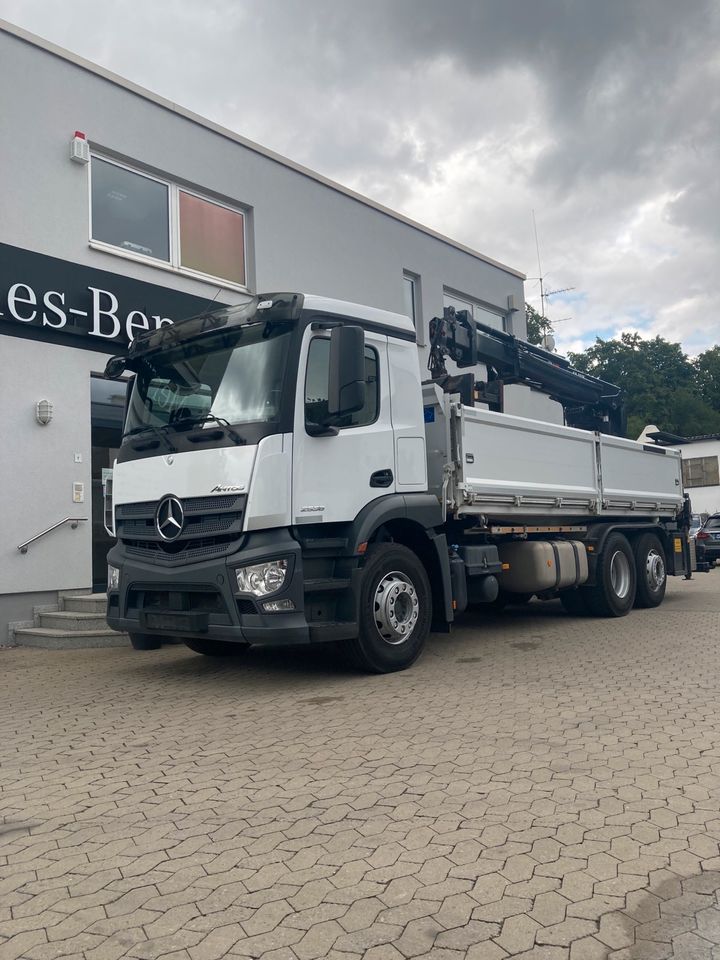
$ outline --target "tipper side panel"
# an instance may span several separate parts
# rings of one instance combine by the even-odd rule
[[[456,459],[461,473],[456,491],[458,513],[473,512],[531,515],[545,515],[549,513],[589,515],[596,513],[599,505],[599,491],[595,434],[586,431],[465,406],[458,406]]]
[[[599,438],[602,469],[602,507],[605,512],[651,512],[671,516],[682,506],[683,500],[681,457],[679,450],[653,446],[622,438],[600,434]]]

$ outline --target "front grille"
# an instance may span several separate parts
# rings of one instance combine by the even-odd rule
[[[181,535],[172,541],[163,540],[158,533],[155,523],[157,509],[160,501],[148,501],[119,505],[116,510],[117,535],[129,554],[165,563],[178,563],[190,560],[211,558],[233,552],[241,535],[246,497],[242,495],[190,498],[181,500],[184,514],[184,521]]]

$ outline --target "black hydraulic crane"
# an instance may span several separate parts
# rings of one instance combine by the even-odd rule
[[[472,319],[467,310],[457,311],[452,307],[446,307],[442,317],[434,317],[430,323],[430,350],[428,365],[432,381],[438,383],[447,392],[458,392],[465,404],[484,403],[494,410],[504,411],[503,387],[513,384],[522,384],[541,391],[563,406],[566,425],[621,436],[625,436],[626,418],[622,393],[617,386],[579,371],[565,359],[549,351]],[[475,374],[450,375],[446,367],[446,359],[452,360],[459,369],[483,364],[487,370],[487,380],[477,380]]]

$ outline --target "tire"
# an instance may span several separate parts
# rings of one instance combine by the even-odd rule
[[[667,583],[666,554],[661,541],[655,534],[648,533],[640,536],[633,545],[636,567],[637,585],[635,601],[635,606],[639,608],[651,608],[659,606],[665,595]]]
[[[565,611],[572,616],[587,616],[589,612],[585,596],[581,588],[576,589],[569,589],[561,591],[559,595],[560,601]]]
[[[162,637],[152,635],[137,633],[129,633],[131,645],[134,650],[145,651],[160,649],[162,644]]]
[[[188,648],[194,652],[205,656],[214,657],[231,657],[241,655],[250,647],[250,643],[223,641],[212,639],[184,639],[183,642]]]
[[[370,673],[388,673],[406,669],[420,656],[430,632],[432,617],[432,597],[428,576],[420,559],[408,548],[400,544],[385,543],[374,546],[368,553],[360,587],[358,637],[348,641],[349,652],[356,666]]]
[[[635,558],[633,551],[626,537],[620,533],[610,533],[596,564],[596,584],[582,588],[584,596],[589,612],[598,617],[622,617],[629,613],[635,601],[637,580]]]

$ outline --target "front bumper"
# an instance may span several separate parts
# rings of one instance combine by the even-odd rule
[[[119,590],[108,592],[107,620],[110,627],[123,632],[192,639],[203,638],[252,644],[302,644],[311,640],[304,609],[303,570],[300,546],[285,528],[249,534],[244,538],[242,548],[231,555],[174,567],[165,567],[134,557],[119,543],[108,553],[108,563],[120,569]],[[287,579],[282,590],[260,601],[247,595],[238,595],[234,568],[271,559],[286,556],[289,560]],[[292,612],[268,613],[262,611],[261,601],[291,599],[296,607]]]

